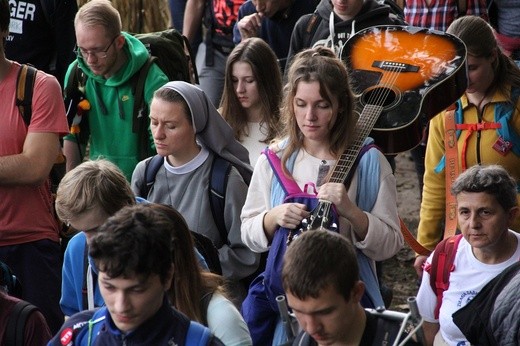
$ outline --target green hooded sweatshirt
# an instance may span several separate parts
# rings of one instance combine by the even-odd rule
[[[115,74],[108,79],[93,73],[83,59],[77,59],[78,66],[88,77],[85,88],[85,95],[91,106],[87,116],[90,133],[90,159],[104,158],[114,163],[122,170],[129,181],[136,164],[143,158],[139,156],[139,134],[132,131],[134,98],[132,91],[131,78],[146,62],[149,54],[144,44],[130,34],[123,32],[126,40],[123,50],[128,58],[125,65]],[[154,91],[168,82],[168,78],[154,62],[149,70],[144,89],[145,100],[149,108]],[[69,67],[64,81],[68,81],[74,62]],[[154,151],[153,139],[150,132],[150,148]],[[75,141],[74,135],[69,135],[64,139]]]

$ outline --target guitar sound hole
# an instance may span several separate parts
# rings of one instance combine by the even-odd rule
[[[373,87],[365,91],[362,96],[361,101],[363,105],[371,105],[382,106],[385,110],[390,109],[399,103],[399,99],[397,91],[390,88],[384,87]]]

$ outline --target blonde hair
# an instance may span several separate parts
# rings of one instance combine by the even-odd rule
[[[80,7],[75,17],[74,23],[76,27],[80,23],[86,26],[94,26],[99,25],[105,27],[109,40],[121,34],[122,24],[120,15],[118,11],[109,0],[91,0]]]
[[[98,207],[110,216],[114,214],[125,206],[135,204],[135,197],[128,182],[120,169],[114,164],[106,160],[101,160],[86,161],[70,171],[65,175],[58,186],[55,207],[58,217],[65,222],[85,212]]]

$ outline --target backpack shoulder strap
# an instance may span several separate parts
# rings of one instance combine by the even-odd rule
[[[137,130],[137,120],[148,115],[143,113],[145,113],[144,89],[149,70],[150,70],[151,66],[157,58],[150,55],[144,65],[140,69],[132,78],[134,79],[132,82],[132,91],[134,96],[133,119],[133,131],[136,132]]]
[[[322,19],[320,15],[318,13],[316,9],[310,16],[308,21],[306,27],[304,34],[304,38],[303,42],[305,42],[305,47],[309,47],[311,46],[312,38],[313,38],[320,23]]]
[[[83,274],[82,295],[82,302],[83,310],[87,310],[89,308],[88,305],[88,294],[87,279],[89,262],[88,261],[88,246],[86,241],[85,241],[83,261]]]
[[[209,329],[198,323],[194,321],[190,321],[187,333],[185,344],[187,346],[204,346],[208,345],[212,335]]]
[[[164,161],[163,157],[159,155],[154,155],[150,160],[146,162],[145,171],[145,184],[143,188],[140,192],[141,197],[146,199],[153,185],[154,185],[156,176]]]
[[[430,284],[437,297],[437,301],[434,313],[437,320],[439,316],[439,311],[442,304],[442,300],[443,292],[449,288],[449,279],[451,272],[455,270],[454,261],[458,246],[462,237],[462,233],[454,236],[444,239],[436,246],[432,259],[431,265],[425,269],[430,273]]]
[[[283,171],[281,161],[274,151],[269,148],[266,148],[261,152],[266,156],[275,176],[279,182],[284,191],[286,195],[296,194],[302,192],[300,188],[296,182],[292,179],[286,176]]]
[[[150,55],[144,65],[134,75],[131,79],[132,89],[132,93],[134,96],[134,100],[132,117],[132,131],[138,134],[139,142],[139,159],[141,160],[150,156],[150,149],[148,127],[149,129],[148,116],[148,108],[145,99],[145,94],[144,92],[146,80],[148,76],[148,73],[152,65],[157,59],[156,57]]]
[[[26,323],[31,313],[37,310],[37,307],[25,301],[19,301],[14,307],[8,319],[6,328],[4,342],[5,340],[6,345],[21,346],[25,345],[24,335]]]
[[[220,237],[223,243],[229,244],[225,222],[224,218],[225,200],[227,185],[232,165],[230,162],[215,154],[210,173],[209,200],[213,218],[218,228]]]
[[[105,319],[105,315],[106,307],[102,307],[98,309],[97,309],[90,320],[88,322],[88,340],[87,345],[95,345],[94,341],[99,333],[103,325],[103,323],[102,323]],[[82,343],[77,343],[80,344],[84,344]]]
[[[20,112],[27,127],[28,127],[31,121],[32,113],[32,102],[33,92],[37,70],[37,69],[32,66],[26,64],[22,64],[17,76],[16,101],[16,105]]]

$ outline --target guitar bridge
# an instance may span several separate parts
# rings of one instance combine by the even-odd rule
[[[386,61],[379,61],[377,60],[373,62],[372,67],[376,67],[381,69],[384,70],[390,71],[394,71],[398,70],[400,72],[418,72],[419,70],[419,66],[398,62]]]

